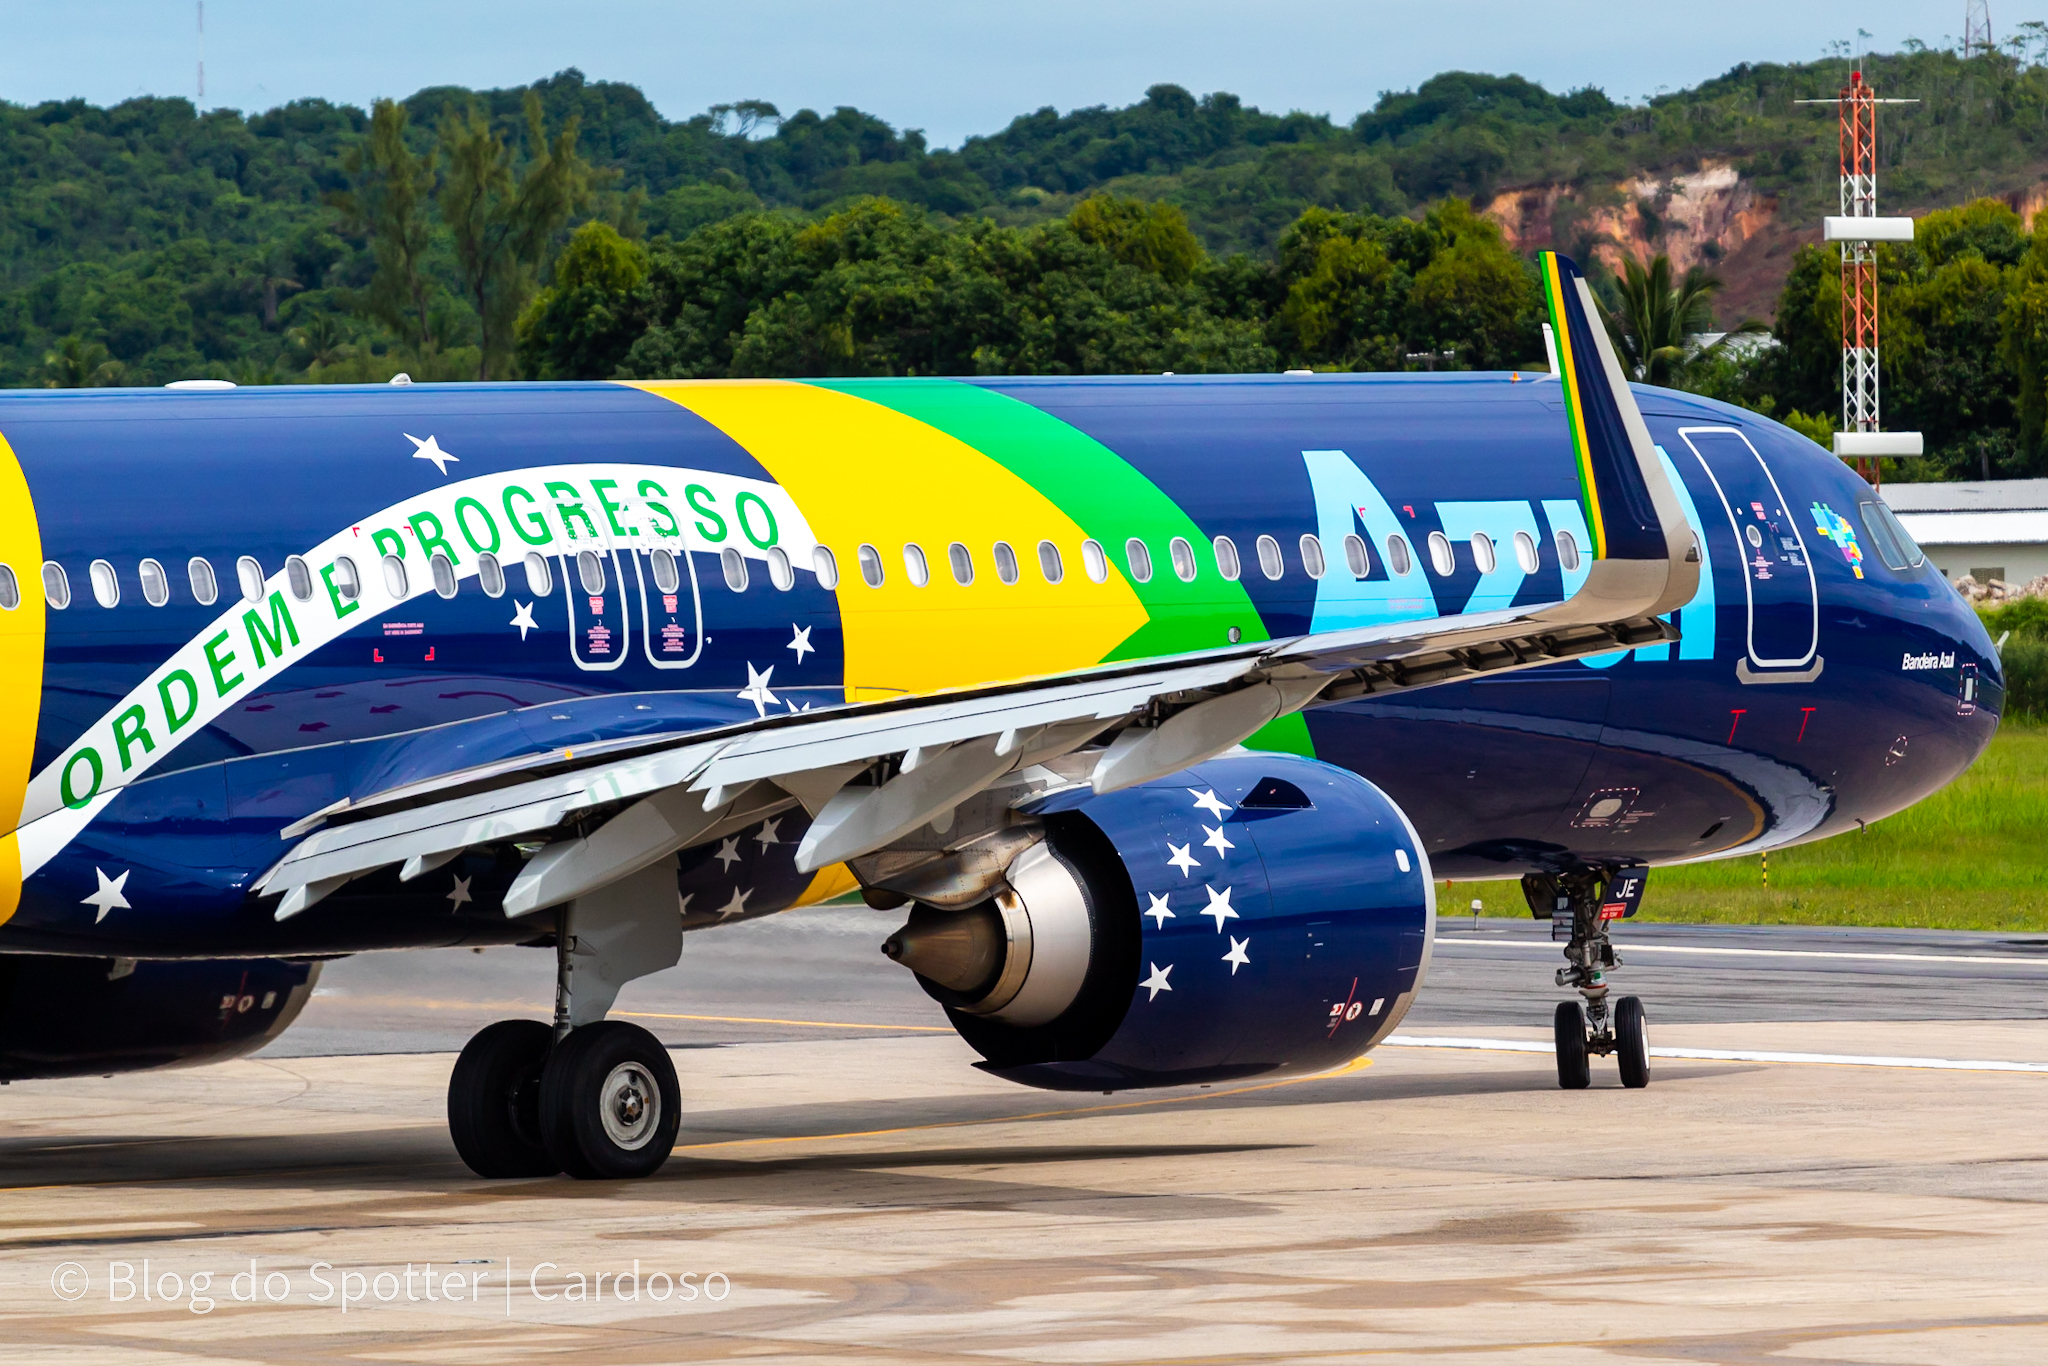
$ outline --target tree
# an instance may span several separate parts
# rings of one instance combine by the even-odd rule
[[[591,221],[578,228],[553,264],[553,284],[539,291],[516,324],[518,355],[524,374],[536,379],[607,379],[613,377],[630,348],[647,328],[647,308],[641,289],[649,270],[648,252],[641,244],[627,240],[607,222]]]
[[[514,322],[551,240],[590,196],[590,171],[575,150],[580,120],[573,114],[552,142],[547,137],[538,96],[529,90],[524,101],[529,161],[515,170],[513,150],[474,105],[461,115],[445,110],[440,129],[440,152],[447,168],[436,202],[451,234],[458,272],[480,328],[479,380],[490,378],[494,362],[508,361],[514,339]]]
[[[1708,347],[1696,346],[1692,337],[1712,327],[1712,296],[1721,289],[1723,281],[1695,265],[1674,285],[1669,257],[1659,253],[1646,268],[1633,258],[1625,259],[1622,279],[1610,282],[1609,299],[1600,301],[1603,321],[1633,380],[1671,388],[1677,375],[1692,357],[1725,344],[1726,335]],[[1754,331],[1754,325],[1746,323],[1735,331]]]
[[[124,368],[121,362],[110,358],[107,347],[98,341],[89,342],[76,335],[65,337],[58,347],[45,355],[41,369],[43,387],[53,388],[80,388],[118,385],[124,380]]]
[[[350,230],[368,237],[375,262],[375,274],[361,302],[365,312],[391,329],[415,352],[425,352],[437,340],[431,323],[432,286],[425,267],[431,231],[426,208],[434,192],[435,176],[431,159],[414,156],[406,141],[407,110],[388,98],[373,103],[369,138],[344,156],[343,164],[353,184],[332,199]]]

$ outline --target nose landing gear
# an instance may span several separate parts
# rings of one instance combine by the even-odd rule
[[[1558,1004],[1553,1020],[1559,1086],[1563,1089],[1584,1089],[1590,1085],[1590,1057],[1615,1055],[1624,1087],[1639,1089],[1649,1085],[1650,1067],[1645,1008],[1638,997],[1627,996],[1611,1000],[1607,974],[1623,965],[1608,934],[1609,923],[1633,913],[1643,891],[1644,871],[1590,868],[1563,874],[1533,874],[1522,879],[1525,895],[1535,915],[1550,915],[1554,940],[1565,940],[1566,967],[1556,971],[1556,985],[1578,989],[1584,1003],[1569,1001]]]

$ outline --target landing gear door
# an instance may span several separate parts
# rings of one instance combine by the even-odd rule
[[[1719,495],[1738,560],[1743,564],[1747,614],[1746,657],[1738,662],[1737,675],[1745,682],[1809,681],[1819,675],[1817,585],[1799,523],[1769,467],[1740,430],[1726,427],[1692,427],[1679,430]]]
[[[566,601],[572,660],[580,670],[603,672],[615,670],[624,663],[631,649],[631,625],[627,602],[638,579],[628,579],[631,552],[586,550],[556,557]]]

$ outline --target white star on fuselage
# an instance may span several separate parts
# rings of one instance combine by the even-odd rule
[[[748,685],[736,695],[743,700],[751,701],[756,705],[758,714],[764,716],[768,705],[779,704],[780,700],[770,690],[769,685],[774,666],[770,666],[765,670],[758,672],[750,662],[746,665],[748,676]]]
[[[471,902],[473,898],[470,893],[471,878],[457,876],[454,881],[453,889],[447,895],[447,899],[451,901],[451,910],[458,908],[463,904]]]
[[[1150,903],[1143,915],[1155,918],[1155,928],[1162,928],[1166,918],[1175,918],[1175,913],[1168,908],[1166,895],[1147,893]]]
[[[1211,812],[1219,821],[1232,809],[1217,798],[1212,789],[1198,792],[1190,787],[1187,791],[1196,798],[1194,804],[1196,808]]]
[[[1230,905],[1231,888],[1226,887],[1219,893],[1215,887],[1205,887],[1209,897],[1209,905],[1199,913],[1204,916],[1213,916],[1216,921],[1216,931],[1221,933],[1224,920],[1239,918],[1238,913]]]
[[[519,630],[522,642],[526,639],[529,632],[539,629],[533,615],[534,603],[520,603],[515,598],[515,615],[509,624]]]
[[[1215,850],[1221,855],[1234,848],[1234,844],[1229,841],[1220,827],[1211,827],[1203,826],[1207,834],[1202,844]]]
[[[740,837],[734,836],[723,841],[715,858],[721,863],[722,870],[729,868],[732,863],[741,861],[743,857],[738,848]]]
[[[1249,960],[1246,952],[1249,942],[1249,938],[1241,940],[1230,937],[1231,948],[1221,961],[1231,963],[1231,972],[1234,977],[1239,966],[1248,965]]]
[[[785,648],[796,652],[798,663],[801,664],[806,653],[816,652],[816,648],[810,643],[811,626],[799,627],[793,625],[793,640]]]
[[[778,829],[781,817],[764,822],[756,838],[759,843],[765,847],[774,845],[780,842]]]
[[[439,447],[436,438],[431,434],[423,440],[408,433],[403,433],[415,446],[414,458],[433,462],[438,472],[445,476],[447,463],[459,463],[459,458],[447,453]]]
[[[1147,962],[1151,973],[1139,986],[1149,991],[1148,1001],[1155,1000],[1160,991],[1172,991],[1168,977],[1172,969],[1171,963],[1162,969],[1155,963]]]
[[[1184,878],[1188,876],[1191,869],[1200,866],[1200,862],[1192,857],[1190,850],[1192,845],[1176,845],[1169,841],[1170,856],[1168,860],[1168,865],[1182,870]]]
[[[721,919],[731,918],[740,915],[744,912],[746,900],[751,896],[751,889],[742,890],[736,886],[731,900],[723,907],[719,909],[718,913]]]
[[[94,924],[100,923],[112,909],[132,909],[124,894],[125,884],[132,870],[124,870],[118,877],[110,879],[100,868],[94,868],[98,886],[93,894],[81,900],[81,904],[91,905],[97,908]]]

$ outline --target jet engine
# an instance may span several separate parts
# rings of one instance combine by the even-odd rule
[[[94,1075],[223,1061],[255,1050],[283,1032],[303,1008],[317,979],[320,964],[269,959],[167,961],[0,954],[0,1080]]]
[[[1318,1071],[1355,1058],[1391,1032],[1411,1003],[1425,971],[1434,931],[1434,890],[1426,856],[1405,814],[1373,784],[1345,769],[1295,756],[1239,753],[1158,781],[1102,796],[1080,787],[1025,802],[1019,819],[1042,823],[1044,836],[1013,857],[994,896],[956,910],[918,903],[883,952],[912,971],[993,1074],[1048,1089],[1109,1090]]]

